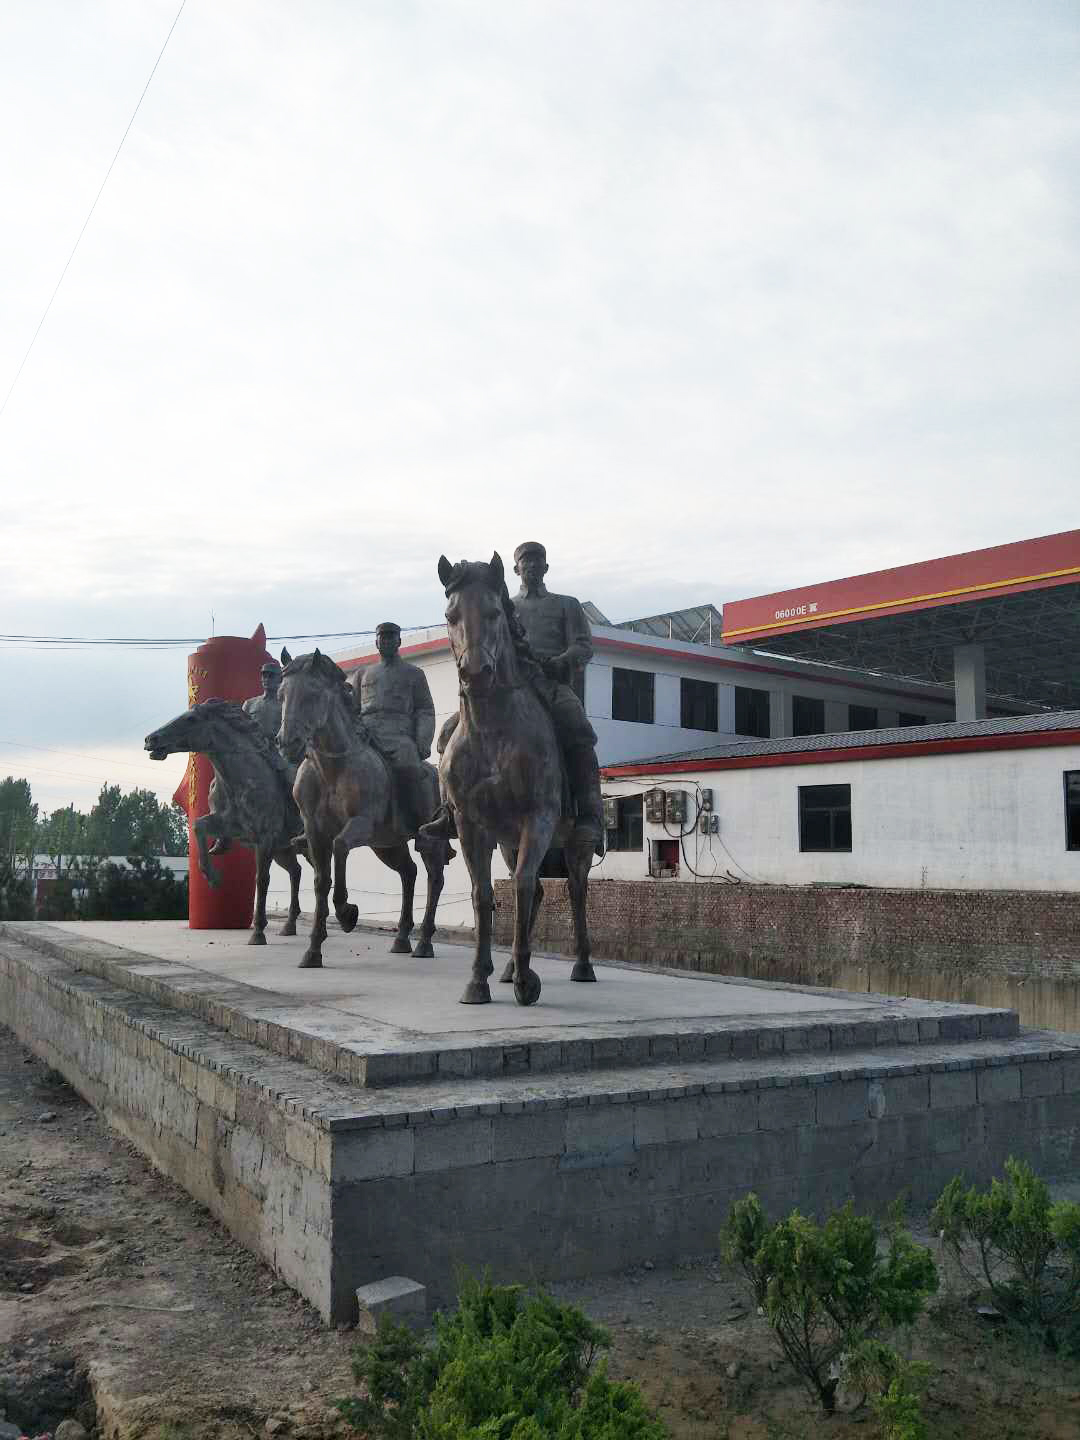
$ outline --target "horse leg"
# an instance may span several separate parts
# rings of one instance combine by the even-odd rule
[[[576,960],[571,973],[571,981],[594,982],[597,978],[590,962],[591,952],[587,920],[587,900],[588,882],[594,848],[592,831],[584,827],[576,831],[568,840],[565,852],[567,864],[568,888],[574,927]]]
[[[444,873],[445,865],[434,846],[425,846],[420,851],[427,875],[427,901],[418,939],[412,950],[413,956],[417,958],[434,958],[432,939],[436,923],[436,911],[439,899],[444,886]]]
[[[491,955],[491,940],[493,901],[493,889],[491,879],[491,860],[493,847],[490,838],[483,828],[459,815],[458,827],[462,850],[471,879],[476,945],[470,979],[461,998],[463,1004],[490,1003],[491,998],[488,978],[493,970]]]
[[[548,850],[554,829],[554,821],[537,817],[523,827],[518,850],[518,861],[514,876],[515,904],[513,958],[515,999],[522,1005],[533,1005],[542,991],[540,977],[531,968],[531,932],[538,882],[539,869]]]
[[[222,882],[222,871],[211,863],[208,842],[209,836],[220,837],[224,834],[220,815],[213,811],[196,819],[193,826],[197,845],[200,870],[210,886],[216,889]]]
[[[402,888],[402,902],[397,931],[389,952],[396,954],[413,953],[409,938],[413,927],[413,905],[417,868],[408,851],[407,840],[397,845],[372,847],[373,851],[381,861],[398,874]]]
[[[518,855],[517,849],[504,845],[500,845],[500,850],[510,875],[516,874]],[[514,979],[514,962],[512,957],[507,961],[499,978],[499,983],[504,984],[512,983]]]
[[[355,817],[349,820],[333,841],[334,872],[333,905],[336,917],[343,931],[348,934],[355,928],[359,915],[357,906],[348,902],[347,879],[347,859],[350,850],[370,843],[371,827],[368,821]]]
[[[316,900],[314,921],[308,948],[299,964],[299,968],[322,968],[322,946],[327,934],[326,923],[329,911],[328,900],[331,882],[331,846],[322,840],[309,840],[309,850],[314,871]]]
[[[283,936],[296,936],[296,921],[300,914],[299,891],[301,876],[301,868],[295,852],[292,848],[282,848],[274,852],[273,860],[289,873],[290,885],[290,899],[287,920],[279,933]]]
[[[266,902],[272,853],[270,845],[257,845],[256,850],[256,898],[252,932],[248,942],[249,945],[266,945],[265,933],[266,923]]]

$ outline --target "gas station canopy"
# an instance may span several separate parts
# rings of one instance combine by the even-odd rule
[[[960,657],[977,653],[984,667],[986,696],[1047,709],[1080,709],[1080,529],[1053,535],[727,603],[723,611],[723,642],[810,661],[853,667],[909,680],[950,684],[959,676]]]

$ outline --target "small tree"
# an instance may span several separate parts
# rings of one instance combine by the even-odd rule
[[[1051,1203],[1048,1187],[1026,1163],[1011,1157],[1005,1163],[1005,1179],[993,1179],[988,1190],[964,1189],[962,1180],[955,1176],[939,1198],[932,1217],[961,1270],[977,1283],[981,1275],[1003,1314],[1042,1330],[1048,1347],[1056,1349],[1061,1329],[1073,1329],[1080,1321],[1080,1206],[1072,1202]],[[970,1264],[969,1247],[975,1248],[977,1269]]]
[[[80,918],[87,919],[141,920],[186,919],[188,912],[188,888],[186,876],[180,881],[155,858],[134,855],[124,867],[111,862],[86,866],[76,877],[78,887],[83,891],[79,906]]]
[[[769,1226],[754,1195],[733,1206],[723,1237],[726,1258],[741,1266],[755,1297],[764,1296],[764,1309],[782,1352],[826,1412],[834,1411],[842,1358],[884,1329],[913,1321],[937,1286],[937,1271],[929,1251],[915,1244],[895,1220],[888,1228],[885,1247],[881,1247],[878,1226],[870,1217],[856,1215],[850,1204],[830,1216],[822,1227],[795,1211],[788,1219]]]
[[[34,918],[33,882],[26,873],[18,873],[7,856],[0,856],[0,920],[22,920]]]
[[[371,1346],[356,1352],[353,1368],[362,1393],[338,1403],[348,1421],[372,1440],[664,1440],[664,1427],[648,1413],[637,1387],[608,1380],[602,1369],[593,1370],[597,1354],[611,1343],[607,1333],[574,1307],[560,1305],[545,1295],[526,1296],[521,1288],[465,1279],[453,1315],[436,1317],[434,1343],[426,1347],[411,1332],[384,1319]]]

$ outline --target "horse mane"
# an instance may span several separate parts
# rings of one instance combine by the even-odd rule
[[[210,698],[195,707],[220,719],[230,728],[250,742],[255,750],[283,776],[288,776],[289,767],[277,747],[257,722],[237,703],[217,698]]]
[[[358,739],[367,744],[372,743],[370,734],[364,724],[357,705],[357,698],[348,682],[347,674],[328,656],[317,649],[309,654],[289,658],[282,671],[282,678],[304,674],[312,674],[326,681],[329,686],[337,688],[340,698],[345,706],[350,723]]]
[[[483,583],[497,594],[508,626],[517,659],[528,669],[533,666],[538,673],[540,669],[540,661],[531,647],[516,609],[510,596],[504,576],[496,580],[492,567],[488,562],[460,560],[453,568],[444,588],[447,597],[468,584]]]

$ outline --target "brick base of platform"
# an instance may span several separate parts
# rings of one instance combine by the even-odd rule
[[[427,1285],[437,1301],[449,1297],[458,1265],[489,1266],[498,1278],[549,1280],[609,1271],[647,1259],[671,1261],[712,1248],[731,1202],[753,1187],[774,1214],[795,1206],[814,1214],[852,1198],[860,1206],[880,1209],[905,1190],[915,1204],[930,1203],[953,1173],[986,1180],[1011,1153],[1029,1159],[1045,1176],[1075,1174],[1080,1166],[1080,1039],[1030,1032],[967,1012],[954,1040],[938,1031],[904,1041],[894,1016],[873,1047],[827,1040],[808,1050],[798,1014],[772,1025],[773,1043],[729,1044],[722,1055],[696,1054],[553,1073],[502,1074],[367,1087],[245,1040],[174,1004],[165,1003],[80,967],[76,945],[60,955],[0,936],[0,1019],[93,1103],[116,1126],[314,1304],[328,1321],[353,1319],[356,1286],[403,1272]]]

